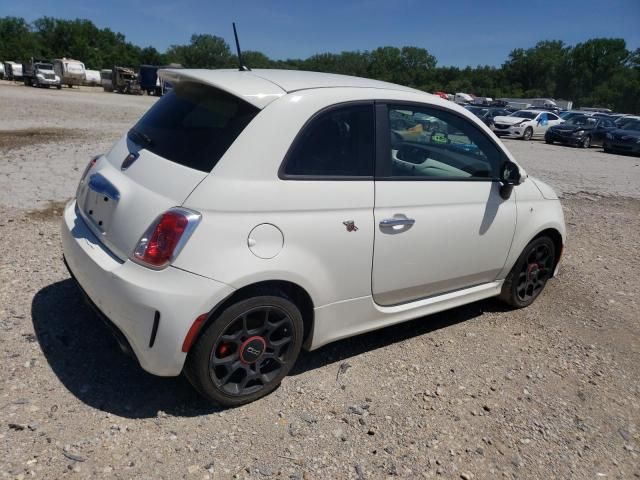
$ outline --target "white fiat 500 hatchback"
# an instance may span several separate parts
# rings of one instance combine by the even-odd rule
[[[495,135],[471,113],[449,101],[402,86],[354,77],[295,71],[262,70],[246,71],[166,70],[160,74],[174,86],[106,154],[92,158],[81,178],[76,197],[65,207],[61,238],[67,266],[88,298],[147,372],[170,377],[183,372],[205,397],[228,407],[252,401],[274,390],[293,365],[302,347],[312,350],[339,339],[497,295],[515,308],[530,305],[555,273],[564,243],[565,229],[560,201],[549,186],[526,175]]]

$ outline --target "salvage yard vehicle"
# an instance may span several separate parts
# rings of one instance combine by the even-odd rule
[[[112,84],[113,92],[125,94],[130,94],[141,95],[142,93],[138,79],[138,75],[130,68],[115,66],[112,71]]]
[[[603,118],[592,116],[581,115],[572,117],[567,121],[549,128],[545,134],[545,142],[551,144],[555,142],[559,142],[568,145],[578,146],[584,148],[588,148],[595,145],[602,146],[605,139],[605,135],[616,128],[614,122],[607,118]]]
[[[54,59],[52,63],[56,74],[61,78],[62,85],[67,85],[70,89],[74,86],[80,86],[85,80],[85,65],[81,62],[76,60],[65,58]]]
[[[22,65],[23,75],[23,81],[25,86],[42,87],[49,87],[53,86],[61,90],[61,79],[54,71],[52,63],[45,61],[37,61],[32,59],[31,61]]]
[[[531,109],[517,111],[508,116],[498,116],[494,118],[493,130],[496,135],[529,140],[535,137],[543,136],[548,128],[563,122],[558,116],[553,113],[546,111]]]
[[[116,332],[121,344],[132,350],[144,370],[159,376],[185,375],[201,394],[220,405],[234,406],[253,401],[273,391],[293,366],[302,347],[311,351],[334,341],[497,295],[512,307],[526,307],[534,301],[557,270],[566,232],[559,198],[547,184],[528,176],[494,134],[476,116],[451,102],[407,87],[361,78],[301,71],[160,70],[173,87],[105,154],[92,158],[81,177],[75,198],[65,206],[62,223],[62,243],[66,264],[89,300]]]
[[[616,124],[617,128],[622,128],[628,123],[632,121],[639,120],[640,120],[640,116],[630,115],[625,115],[621,117],[620,117],[613,122]]]
[[[495,117],[500,116],[506,116],[510,115],[510,112],[502,108],[488,107],[483,107],[472,105],[468,105],[464,107],[471,112],[483,121],[487,126],[491,128],[493,126]]]
[[[608,153],[627,153],[640,154],[640,119],[627,121],[621,128],[618,128],[607,133],[603,145],[604,151]]]
[[[85,77],[84,84],[88,86],[97,86],[101,85],[101,75],[100,71],[87,69],[86,71],[85,69]]]
[[[11,81],[22,81],[22,74],[23,76],[22,68],[22,64],[17,63],[12,61],[5,61],[3,65],[4,65],[4,79]]]
[[[5,73],[4,62],[0,62],[0,79],[4,79],[4,77]]]
[[[157,72],[159,68],[158,66],[150,65],[141,65],[139,71],[139,81],[141,90],[149,95],[154,95],[159,96],[162,94],[162,90],[159,77],[158,78]]]
[[[105,92],[112,92],[113,90],[112,75],[112,69],[104,69],[100,71],[101,79],[101,84]]]

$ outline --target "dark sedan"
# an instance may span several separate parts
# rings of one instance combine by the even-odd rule
[[[493,123],[493,119],[498,116],[508,116],[510,112],[502,108],[469,105],[465,107],[465,108],[482,120],[487,126],[491,127]]]
[[[603,145],[605,152],[623,152],[640,154],[640,120],[628,121],[622,128],[621,128],[610,131],[606,135],[604,145]]]
[[[603,145],[605,141],[605,137],[607,133],[613,131],[616,127],[613,121],[607,118],[603,118],[592,116],[581,115],[573,117],[561,124],[549,128],[545,134],[545,142],[549,144],[556,142],[580,147],[584,148],[588,148],[592,145]]]

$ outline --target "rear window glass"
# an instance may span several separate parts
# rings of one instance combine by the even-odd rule
[[[187,167],[206,172],[210,172],[241,132],[259,112],[257,108],[232,95],[210,86],[189,82],[178,84],[155,104],[129,132],[129,139],[144,148],[169,160]]]

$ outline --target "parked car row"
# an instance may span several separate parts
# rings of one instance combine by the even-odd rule
[[[601,146],[607,152],[619,152],[640,153],[640,116],[617,114],[609,114],[593,111],[570,111],[564,112],[559,115],[544,109],[525,109],[510,113],[506,109],[468,105],[464,107],[482,120],[498,137],[516,138],[527,140],[538,137],[543,138],[547,144],[559,143],[576,147],[587,148],[594,146]]]

